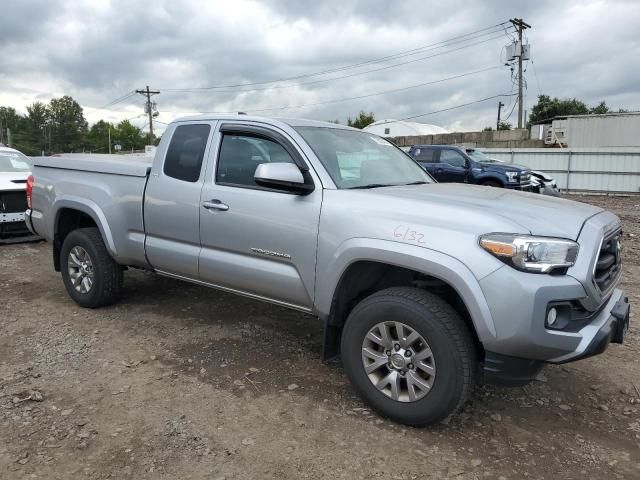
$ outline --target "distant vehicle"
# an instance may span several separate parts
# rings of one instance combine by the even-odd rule
[[[323,122],[291,119],[281,120],[243,115],[192,117],[172,122],[165,130],[152,163],[124,158],[36,158],[28,181],[28,227],[52,243],[53,264],[72,299],[81,307],[94,308],[116,301],[122,291],[125,269],[135,267],[320,316],[325,325],[323,358],[339,356],[355,389],[377,412],[409,425],[425,425],[441,421],[465,403],[476,381],[522,386],[536,377],[545,363],[565,363],[599,354],[612,342],[622,343],[629,324],[629,298],[619,287],[622,269],[622,225],[617,216],[585,203],[472,185],[437,184],[416,162],[387,140],[360,130]],[[512,174],[521,183],[528,171],[497,163],[485,165]],[[273,350],[284,360],[295,358],[295,351]],[[484,164],[469,160],[469,171]]]
[[[440,183],[465,183],[504,188],[522,191],[532,191],[531,180],[531,171],[527,167],[490,161],[483,161],[478,155],[472,156],[460,147],[443,145],[415,145],[410,148],[409,153],[423,168]]]
[[[17,150],[0,145],[0,243],[6,243],[21,240],[21,237],[32,237],[25,223],[25,212],[27,208],[25,189],[26,189],[26,181],[31,171],[31,163],[28,157]]]
[[[544,172],[532,170],[531,173],[531,191],[547,195],[555,196],[559,196],[560,192],[554,179]],[[464,149],[470,157],[481,163],[505,163],[504,161],[488,157],[484,152],[473,148]]]

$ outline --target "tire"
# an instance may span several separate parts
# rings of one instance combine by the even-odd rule
[[[63,282],[70,297],[80,306],[86,308],[95,308],[113,303],[118,299],[121,293],[123,284],[123,272],[121,266],[115,262],[108,252],[98,228],[82,228],[73,231],[67,235],[63,243],[60,254],[60,265]],[[82,275],[90,277],[91,281],[90,286],[74,284],[72,276],[77,279],[77,274],[83,267],[79,264],[84,264],[88,269]],[[83,260],[78,263],[73,260]]]
[[[394,287],[376,293],[362,300],[350,313],[343,330],[341,344],[343,364],[347,375],[356,391],[376,412],[397,422],[412,426],[423,426],[435,424],[457,411],[467,400],[475,384],[477,363],[475,346],[468,328],[455,310],[438,296],[423,290],[411,287]],[[427,375],[409,362],[408,367],[414,369],[403,374],[397,392],[406,387],[407,393],[392,399],[393,391],[382,392],[370,377],[378,374],[385,379],[388,371],[391,376],[394,365],[390,362],[371,373],[365,372],[365,361],[376,363],[363,353],[365,342],[369,342],[368,352],[376,345],[368,334],[384,322],[394,332],[393,322],[402,322],[405,334],[411,329],[424,339],[431,354],[430,360],[434,375],[422,383],[432,382],[431,388],[420,392],[421,398],[415,398],[417,391],[414,387],[414,399],[409,398],[409,376],[415,379],[415,374]],[[413,353],[415,359],[424,352]],[[395,357],[393,348],[390,358]]]
[[[481,185],[485,186],[499,188],[504,188],[503,184],[500,181],[496,180],[487,180],[481,183],[483,184]]]

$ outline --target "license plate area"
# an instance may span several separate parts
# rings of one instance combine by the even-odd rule
[[[25,221],[25,212],[17,212],[15,213],[0,213],[0,223],[7,223],[20,222]]]

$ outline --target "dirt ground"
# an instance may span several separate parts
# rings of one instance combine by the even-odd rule
[[[632,326],[624,346],[612,345],[603,355],[572,364],[547,367],[537,381],[523,388],[478,387],[463,411],[438,427],[418,429],[397,425],[372,413],[351,389],[339,364],[323,365],[318,358],[323,334],[320,322],[309,316],[208,289],[135,271],[126,273],[126,293],[120,304],[96,310],[80,309],[68,298],[59,275],[54,272],[48,243],[0,246],[0,479],[98,479],[113,478],[136,479],[358,478],[403,479],[640,478],[640,338],[636,313],[640,295],[640,198],[578,197],[616,212],[625,223],[624,286],[632,303]]]

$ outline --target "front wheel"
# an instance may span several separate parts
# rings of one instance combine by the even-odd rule
[[[424,290],[410,287],[395,287],[378,292],[361,301],[350,313],[342,334],[342,358],[346,373],[357,392],[380,414],[400,423],[416,426],[424,426],[439,422],[460,408],[471,393],[475,380],[476,360],[475,347],[468,328],[454,309],[440,298]]]
[[[67,235],[63,243],[60,254],[61,272],[64,284],[69,295],[78,305],[87,308],[95,308],[112,303],[117,300],[121,292],[123,283],[123,274],[122,269],[109,254],[98,229],[94,228],[82,228],[73,231]]]
[[[482,183],[483,186],[493,187],[498,188],[502,188],[504,187],[503,184],[496,180],[487,180]]]

